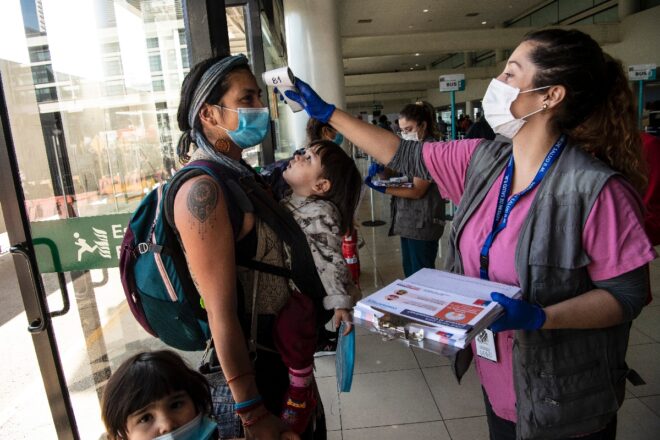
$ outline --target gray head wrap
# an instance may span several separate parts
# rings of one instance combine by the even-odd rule
[[[197,122],[199,118],[199,113],[204,103],[213,89],[225,78],[226,74],[234,68],[238,66],[248,65],[248,59],[242,54],[233,56],[225,57],[206,70],[200,79],[194,92],[191,102],[188,117],[188,122],[191,129],[185,131],[180,137],[178,147],[179,152],[188,151],[192,142],[205,153],[204,155],[242,174],[249,174],[251,172],[238,162],[224,155],[217,152],[204,136],[204,134],[195,128]]]

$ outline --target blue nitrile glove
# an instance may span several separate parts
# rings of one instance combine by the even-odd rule
[[[384,171],[384,166],[374,161],[372,161],[369,166],[367,176],[372,177],[381,172]]]
[[[322,99],[318,95],[310,86],[300,79],[296,78],[295,81],[295,85],[300,93],[296,93],[294,90],[286,90],[284,93],[288,99],[295,101],[303,107],[310,117],[325,123],[327,123],[335,109],[335,106],[327,103]]]
[[[491,292],[491,299],[499,303],[505,310],[504,315],[495,321],[489,328],[494,332],[499,332],[507,330],[536,330],[541,328],[546,320],[546,315],[543,308],[525,301],[524,300],[512,299],[498,292]]]
[[[369,187],[374,190],[383,193],[387,192],[386,191],[386,187],[382,186],[377,186],[373,184],[372,179],[373,176],[368,176],[364,179],[364,183]]]

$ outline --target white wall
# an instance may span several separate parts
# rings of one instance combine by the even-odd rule
[[[621,22],[621,32],[622,42],[604,46],[604,50],[612,56],[621,60],[625,66],[635,64],[653,64],[660,65],[660,22],[660,6],[658,6],[629,16]]]

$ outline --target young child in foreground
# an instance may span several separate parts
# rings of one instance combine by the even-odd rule
[[[217,423],[209,417],[212,402],[209,386],[203,375],[189,368],[178,354],[168,350],[139,353],[125,361],[110,378],[105,388],[102,401],[102,417],[110,440],[150,440],[155,439],[202,440],[217,439]]]
[[[359,294],[346,265],[341,250],[343,235],[353,232],[353,219],[359,202],[362,180],[354,161],[334,142],[326,140],[313,141],[303,154],[295,155],[283,173],[283,177],[293,192],[281,202],[292,214],[306,236],[320,277],[327,294],[323,302],[326,310],[334,310],[334,324],[337,329],[342,321],[351,322],[350,310],[354,304],[354,298]],[[313,365],[314,353],[317,346],[317,323],[313,313],[314,307],[310,298],[294,289],[293,294],[278,316],[275,327],[275,341],[285,363],[289,368],[290,385],[281,417],[294,432],[303,432],[316,405],[313,383]],[[349,324],[346,334],[352,330]]]

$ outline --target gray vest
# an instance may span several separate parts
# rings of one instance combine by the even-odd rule
[[[425,195],[420,199],[411,199],[393,196],[391,200],[391,215],[392,223],[389,231],[389,235],[398,235],[405,238],[420,240],[438,240],[443,234],[445,222],[444,219],[444,208],[445,202],[440,196],[436,183],[432,183]]]
[[[551,439],[595,432],[604,428],[622,403],[628,369],[625,360],[630,324],[626,323],[605,329],[516,331],[513,349],[513,375],[517,404],[517,439]],[[582,231],[592,207],[606,181],[616,173],[577,147],[569,144],[540,184],[520,233],[515,254],[515,265],[524,300],[542,306],[548,306],[579,295],[594,288],[587,271],[590,259],[582,247]],[[462,230],[504,168],[511,153],[511,144],[484,140],[476,149],[467,171],[465,191],[453,221],[449,241],[449,254],[446,260],[447,270],[463,274],[463,266],[458,244]],[[472,349],[460,351],[453,363],[454,371],[459,381],[472,360]]]

